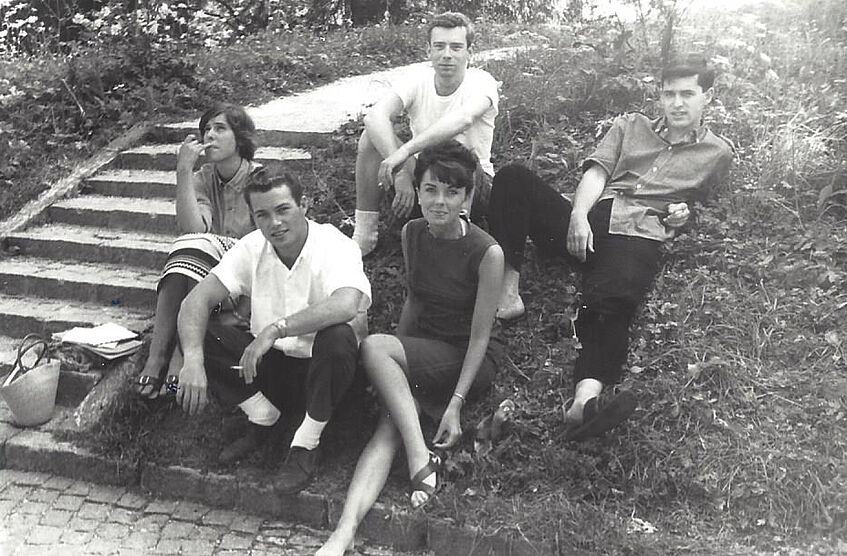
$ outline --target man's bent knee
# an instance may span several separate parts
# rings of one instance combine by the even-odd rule
[[[340,324],[332,325],[317,332],[315,338],[313,346],[313,354],[319,354],[324,357],[340,358],[342,359],[351,358],[355,361],[358,350],[357,340],[354,332],[351,326],[345,322]]]

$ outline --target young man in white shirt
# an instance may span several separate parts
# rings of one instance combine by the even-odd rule
[[[484,218],[490,185],[494,170],[490,160],[495,118],[498,112],[498,83],[489,73],[481,69],[468,67],[473,51],[474,25],[461,13],[449,12],[437,16],[430,22],[428,52],[432,67],[423,69],[412,78],[395,85],[390,92],[372,107],[364,119],[365,129],[359,141],[355,172],[357,197],[353,238],[361,248],[363,256],[369,254],[377,245],[379,205],[383,192],[393,188],[395,193],[391,208],[397,217],[409,218],[415,206],[415,194],[411,183],[417,154],[425,148],[454,138],[472,151],[479,160],[471,217],[476,223]],[[392,121],[404,111],[408,113],[413,138],[404,143],[395,133]]]
[[[330,224],[320,224],[306,219],[307,203],[298,180],[287,174],[275,178],[254,180],[245,187],[244,195],[258,229],[239,240],[182,303],[177,326],[184,357],[176,398],[184,410],[192,415],[202,410],[207,402],[207,387],[224,403],[240,406],[252,424],[249,433],[221,451],[220,461],[233,462],[261,445],[279,419],[282,409],[305,405],[306,414],[295,433],[288,456],[274,483],[278,492],[296,492],[306,486],[315,473],[320,436],[335,407],[352,382],[357,361],[358,343],[366,333],[366,312],[371,300],[371,291],[356,244]],[[223,299],[249,294],[252,307],[249,332],[208,320],[211,312]]]

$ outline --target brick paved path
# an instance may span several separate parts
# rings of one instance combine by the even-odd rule
[[[329,533],[234,511],[215,509],[198,504],[153,498],[137,491],[68,479],[60,476],[0,469],[0,556],[43,555],[50,554],[55,556],[176,554],[187,555],[312,555]],[[389,556],[397,553],[393,550],[369,545],[361,545],[355,554],[366,556]]]

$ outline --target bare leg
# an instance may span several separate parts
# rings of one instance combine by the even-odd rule
[[[520,273],[507,263],[505,267],[501,298],[499,304],[496,317],[507,320],[517,318],[525,312],[525,307],[519,293],[519,287]]]
[[[360,456],[348,491],[341,517],[333,533],[315,556],[341,556],[347,550],[352,548],[357,528],[374,503],[386,483],[395,454],[401,443],[400,435],[388,415],[384,413],[381,416],[375,432]]]
[[[178,312],[182,301],[188,293],[196,284],[194,280],[179,274],[170,274],[162,280],[158,293],[154,327],[147,360],[141,372],[142,375],[148,375],[154,377],[161,377],[163,369],[169,364],[176,339],[176,328]],[[146,385],[138,391],[141,396],[154,399],[159,393],[154,391],[151,385]]]
[[[378,186],[378,170],[383,158],[369,138],[365,130],[361,135],[358,145],[355,169],[356,197],[356,209],[368,211],[378,211],[383,189]]]
[[[379,334],[370,336],[363,341],[361,348],[362,360],[369,378],[379,394],[385,408],[402,438],[407,457],[410,477],[412,477],[429,462],[429,452],[422,433],[416,403],[412,395],[404,370],[407,364],[402,344],[395,336]]]
[[[361,135],[358,145],[355,169],[356,195],[356,208],[353,238],[359,246],[364,256],[369,253],[377,246],[378,236],[379,205],[383,194],[383,188],[379,185],[378,170],[383,157],[371,140],[368,134],[365,130]],[[401,142],[395,135],[393,139],[396,148],[400,146]]]
[[[598,380],[590,378],[586,378],[578,382],[575,389],[574,402],[567,411],[565,418],[567,422],[575,424],[581,424],[583,420],[583,409],[587,401],[592,398],[599,396],[603,387],[603,383]]]

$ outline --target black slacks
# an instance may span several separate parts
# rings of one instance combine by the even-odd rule
[[[231,365],[237,365],[244,350],[254,337],[247,331],[210,322],[204,341],[205,366],[210,390],[224,405],[237,405],[261,391],[277,408],[288,413],[301,413],[305,410],[316,421],[326,421],[353,381],[358,357],[358,344],[352,328],[347,324],[337,324],[319,331],[315,337],[311,358],[306,359],[287,356],[281,351],[272,347],[259,362],[256,376],[251,384],[246,384],[237,371],[231,369]]]
[[[596,204],[588,216],[594,239],[594,253],[588,253],[586,263],[581,263],[567,252],[567,235],[572,207],[571,203],[523,165],[513,164],[501,168],[494,177],[488,218],[491,232],[503,248],[507,264],[520,272],[522,266],[527,236],[545,254],[564,257],[582,271],[582,304],[576,324],[576,331],[582,345],[575,367],[575,383],[589,377],[611,385],[620,380],[627,354],[630,325],[637,309],[650,287],[658,270],[661,242],[649,239],[608,233],[612,200],[604,200]]]

